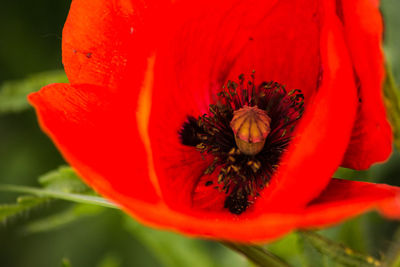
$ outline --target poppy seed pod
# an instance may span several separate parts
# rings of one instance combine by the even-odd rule
[[[248,155],[255,155],[261,151],[265,143],[266,138],[270,131],[270,126],[271,118],[267,115],[265,111],[258,109],[255,105],[254,107],[244,106],[244,107],[234,112],[234,115],[230,125],[235,135],[235,140],[237,145],[242,152]]]

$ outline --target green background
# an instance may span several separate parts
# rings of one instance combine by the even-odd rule
[[[77,206],[61,201],[53,201],[6,221],[0,225],[0,266],[9,267],[62,266],[62,259],[68,259],[73,267],[162,266],[251,266],[246,260],[218,244],[213,242],[190,239],[177,235],[148,229],[139,225],[119,211],[81,205]],[[68,12],[70,1],[40,0],[33,1],[18,0],[3,2],[0,11],[0,84],[10,80],[20,80],[30,74],[48,70],[61,69],[61,35],[62,27]],[[37,178],[42,174],[54,169],[63,164],[63,160],[48,138],[39,130],[33,110],[29,109],[24,111],[0,114],[0,183],[38,186]],[[370,213],[333,228],[323,231],[324,234],[355,249],[378,257],[389,249],[397,248],[395,237],[400,235],[398,231],[398,222],[385,220],[375,213]],[[388,60],[392,65],[395,77],[400,80],[400,15],[400,2],[395,0],[383,0],[382,10],[385,16],[385,48]],[[308,248],[298,235],[292,234],[281,241],[272,245],[270,249],[297,266],[338,266]],[[348,177],[364,177],[371,181],[400,185],[400,160],[396,153],[388,163],[373,168],[365,172],[354,172],[342,169],[338,175]],[[17,195],[0,192],[0,203],[13,203]],[[32,224],[55,214],[60,215],[41,224]]]

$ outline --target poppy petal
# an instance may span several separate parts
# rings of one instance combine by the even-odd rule
[[[99,94],[99,92],[109,92],[109,90],[90,85],[79,85],[55,84],[44,88],[38,93],[30,95],[29,99],[37,109],[42,128],[51,136],[66,158],[97,191],[119,204],[134,217],[147,224],[164,229],[176,230],[194,236],[232,240],[246,242],[272,240],[296,228],[307,228],[330,225],[375,207],[387,216],[400,219],[400,189],[392,186],[333,179],[321,195],[303,209],[292,212],[266,212],[245,220],[238,216],[222,216],[216,221],[214,215],[202,212],[182,213],[172,210],[159,200],[150,179],[146,179],[148,170],[142,142],[128,137],[138,135],[129,115],[119,119],[113,112],[120,114],[131,114],[130,110],[119,110],[121,102],[118,98],[118,105],[114,104],[115,95],[108,93]],[[127,173],[128,166],[135,166],[134,173]]]
[[[157,228],[183,232],[191,236],[197,237],[244,242],[261,242],[270,241],[298,228],[307,229],[332,225],[375,208],[386,216],[396,219],[400,219],[400,188],[386,185],[336,179],[332,179],[327,188],[322,192],[320,196],[303,209],[292,212],[266,212],[250,219],[242,220],[241,216],[229,216],[215,220],[208,217],[203,213],[182,213],[171,209],[163,203],[153,204],[132,202],[123,195],[114,195],[113,200],[123,204],[124,209],[139,221]]]
[[[142,1],[120,0],[93,0],[89,1],[83,0],[73,0],[71,6],[68,17],[63,30],[62,48],[63,64],[70,83],[75,84],[82,83],[100,85],[115,90],[140,88],[144,71],[146,70],[147,60],[154,48],[154,42],[149,41],[154,23],[152,18],[155,14],[155,6],[163,1],[154,1],[150,4]],[[129,83],[131,87],[120,86],[122,83]]]
[[[301,222],[302,227],[327,226],[345,219],[349,217],[353,217],[366,211],[375,208],[387,217],[400,219],[400,188],[382,184],[376,184],[364,182],[360,182],[337,179],[332,179],[330,183],[320,196],[314,200],[304,210],[304,216]]]
[[[135,23],[131,1],[96,1],[100,9],[82,0],[74,0],[71,9],[75,9],[64,32],[68,36],[64,48],[64,62],[71,82],[86,84],[57,84],[46,87],[28,98],[36,109],[43,129],[54,141],[66,159],[90,185],[103,195],[114,201],[134,217],[148,225],[183,232],[189,235],[246,242],[271,240],[299,227],[307,228],[328,225],[375,207],[389,217],[400,218],[399,189],[389,186],[337,180],[330,180],[330,176],[341,161],[351,134],[351,130],[356,114],[357,97],[351,63],[344,40],[342,25],[336,15],[333,0],[320,1],[321,36],[317,38],[320,46],[320,63],[316,65],[323,70],[321,87],[309,91],[309,104],[297,131],[298,135],[290,146],[276,177],[253,208],[253,212],[238,216],[225,212],[191,209],[191,194],[203,171],[210,161],[206,156],[204,161],[198,151],[180,144],[178,131],[188,115],[197,116],[207,111],[209,103],[216,99],[212,96],[230,75],[229,63],[240,67],[242,63],[235,63],[223,58],[224,50],[211,50],[213,42],[218,47],[232,48],[233,60],[242,54],[233,52],[242,46],[232,42],[231,33],[229,16],[213,20],[226,2],[211,1],[215,4],[210,6],[210,25],[201,15],[192,17],[190,13],[178,8],[173,12],[167,8],[159,14],[166,23],[157,29],[153,23],[149,23],[154,31],[134,25],[133,37],[125,37],[126,31],[131,34],[130,15]],[[203,48],[201,42],[216,24],[224,26],[214,36],[225,34],[223,39],[208,40]],[[283,1],[268,1],[271,9]],[[148,42],[149,35],[154,35],[157,42]],[[184,7],[186,3],[177,1],[175,7]],[[312,74],[317,86],[319,74]],[[301,3],[307,6],[308,1],[292,1],[297,4]],[[263,6],[264,1],[255,1],[256,5]],[[252,5],[247,10],[260,10]],[[181,24],[182,17],[190,22]],[[198,195],[200,203],[205,195]],[[137,21],[148,21],[145,16]],[[86,13],[79,13],[82,7]]]
[[[304,136],[293,141],[292,152],[289,160],[283,161],[283,169],[276,185],[266,190],[266,196],[275,191],[269,202],[279,203],[276,208],[283,206],[300,207],[304,205],[323,190],[342,158],[349,139],[355,114],[356,90],[353,79],[351,64],[343,38],[341,25],[335,14],[334,1],[326,1],[319,6],[317,2],[291,1],[287,2],[277,1],[253,1],[259,8],[242,1],[233,6],[213,1],[210,5],[206,3],[189,14],[176,15],[171,25],[167,23],[168,29],[162,37],[162,46],[157,50],[154,74],[155,79],[152,94],[152,107],[149,125],[149,132],[154,159],[155,170],[167,203],[181,208],[189,206],[192,190],[180,191],[177,198],[176,188],[188,188],[194,185],[209,164],[201,160],[201,155],[195,149],[185,148],[180,144],[177,133],[189,114],[195,117],[207,113],[209,104],[215,101],[216,93],[228,79],[233,71],[238,71],[237,75],[258,66],[262,69],[256,70],[256,78],[259,72],[262,79],[288,79],[279,82],[300,86],[301,81],[305,82],[310,99],[316,106],[309,105],[304,116],[299,136]],[[301,16],[305,29],[310,29],[310,35],[315,34],[315,39],[303,34],[296,35],[298,23],[287,25],[292,30],[293,36],[269,42],[269,38],[262,38],[266,28],[276,29],[278,35],[279,29],[285,33],[278,36],[286,36],[287,28],[278,27],[285,18],[296,17],[295,14]],[[299,57],[284,57],[279,53],[262,52],[270,50],[274,51],[296,39],[302,44],[298,46],[300,54],[305,56],[304,60]],[[302,38],[311,40],[311,51],[317,46],[317,55],[309,58],[305,52],[308,42],[302,42]],[[286,193],[293,195],[293,188],[304,188],[304,192],[298,194],[295,204],[289,202]],[[323,70],[323,86],[317,90],[321,66]],[[259,50],[259,60],[254,54],[254,49],[262,46],[267,47]],[[318,24],[315,20],[322,24],[322,29],[315,31],[314,26]],[[310,70],[305,79],[301,74],[304,69]],[[187,9],[186,5],[178,6],[176,12]],[[298,72],[284,71],[288,67],[298,69]],[[295,73],[293,80],[283,73]],[[260,210],[272,205],[265,205],[260,203]],[[286,192],[281,197],[277,197],[278,191]],[[247,27],[240,27],[244,23],[250,23]],[[292,179],[293,175],[301,177],[297,179]],[[260,62],[274,62],[269,65]],[[336,108],[339,102],[343,108]],[[288,62],[281,62],[283,57]],[[298,9],[304,10],[298,14]],[[248,40],[253,36],[254,40]]]
[[[388,158],[392,150],[392,130],[387,120],[381,90],[384,77],[384,73],[383,54],[381,45],[382,43],[383,26],[382,19],[379,9],[379,1],[363,0],[343,0],[341,1],[343,23],[348,46],[351,52],[351,56],[359,84],[359,99],[360,105],[356,122],[353,131],[353,135],[350,144],[343,162],[343,166],[355,169],[367,169],[373,163],[385,160]]]
[[[334,172],[341,161],[349,140],[356,112],[356,89],[353,79],[351,62],[345,44],[341,24],[335,13],[334,1],[322,1],[320,13],[323,14],[321,24],[320,48],[321,64],[323,71],[321,85],[311,100],[298,126],[293,139],[282,159],[281,164],[271,182],[262,193],[262,197],[254,204],[259,212],[272,210],[276,211],[293,210],[300,208],[319,195],[329,182]]]
[[[36,108],[41,127],[53,140],[65,158],[92,187],[101,192],[111,192],[115,191],[128,197],[135,201],[144,201],[153,203],[159,200],[156,190],[148,177],[147,158],[143,156],[145,152],[143,143],[139,136],[136,118],[136,112],[129,103],[125,103],[108,89],[93,85],[82,85],[55,84],[42,88],[39,92],[31,94],[29,98],[30,103]]]
[[[135,210],[127,207],[134,217],[138,217],[139,219],[158,227],[171,229],[184,232],[190,235],[211,238],[225,239],[246,242],[257,242],[273,240],[281,235],[297,228],[312,228],[332,225],[365,212],[374,208],[386,216],[399,219],[400,217],[400,188],[386,185],[361,182],[350,181],[338,179],[332,179],[327,187],[318,198],[301,210],[290,213],[282,213],[278,212],[261,214],[254,218],[247,220],[241,220],[237,217],[214,220],[194,214],[193,216],[179,213],[164,206],[153,207],[158,212],[147,212],[151,207],[136,207]],[[140,214],[146,213],[143,217]]]

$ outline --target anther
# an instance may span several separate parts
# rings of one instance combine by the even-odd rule
[[[204,175],[210,175],[215,173],[217,177],[216,181],[205,181],[204,185],[216,189],[215,194],[225,194],[224,207],[234,214],[239,215],[247,210],[260,195],[260,191],[266,187],[279,164],[281,155],[284,151],[292,138],[294,127],[304,111],[304,97],[299,90],[295,89],[287,92],[284,86],[275,82],[264,82],[257,86],[255,85],[253,72],[250,82],[246,82],[244,75],[240,75],[238,83],[230,81],[218,94],[218,104],[210,104],[208,113],[196,118],[189,116],[178,133],[180,140],[183,145],[191,146],[199,152],[204,161],[206,155],[211,156],[215,159],[204,170]]]

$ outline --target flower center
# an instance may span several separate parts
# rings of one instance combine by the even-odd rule
[[[234,214],[240,215],[256,200],[261,190],[267,186],[273,174],[279,165],[281,155],[286,149],[293,135],[294,127],[304,111],[304,97],[298,89],[287,92],[284,86],[275,82],[263,82],[256,87],[253,74],[250,80],[246,81],[243,74],[239,76],[239,83],[229,81],[217,95],[219,98],[217,103],[209,105],[209,113],[197,118],[189,116],[179,132],[181,144],[195,147],[200,153],[212,156],[213,162],[204,170],[204,174],[214,178],[206,182],[205,186],[214,185],[215,193],[225,195],[224,207]]]

